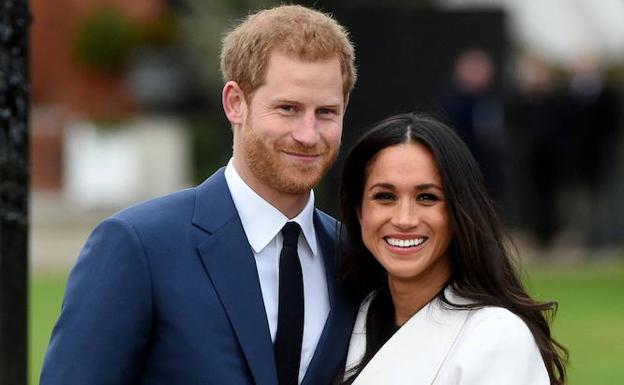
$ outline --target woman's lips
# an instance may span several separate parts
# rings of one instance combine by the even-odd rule
[[[411,253],[417,251],[422,248],[428,239],[428,237],[422,236],[411,236],[402,235],[398,236],[389,236],[383,237],[384,243],[388,249],[395,253],[404,254]]]

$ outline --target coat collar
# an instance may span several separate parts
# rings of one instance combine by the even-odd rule
[[[213,234],[227,222],[239,216],[238,215],[226,182],[224,174],[225,169],[223,166],[196,188],[196,195],[194,212],[192,220],[193,224],[207,232]]]
[[[391,384],[404,384],[408,378],[410,383],[425,384],[433,383],[441,366],[464,326],[470,312],[469,310],[452,310],[445,307],[441,300],[435,298],[407,321],[382,347],[361,372],[352,384],[356,385]],[[372,295],[361,305],[351,339],[347,361],[347,369],[357,365],[364,353],[366,345],[366,318]],[[462,299],[453,294],[451,290],[447,289],[444,294],[452,303],[463,303]]]
[[[273,385],[277,382],[272,343],[254,257],[228,189],[222,168],[196,188],[195,212],[192,220],[194,224],[208,233],[197,248],[207,273],[226,311],[254,379],[256,385]]]

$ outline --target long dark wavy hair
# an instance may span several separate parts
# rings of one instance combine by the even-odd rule
[[[393,116],[377,124],[357,142],[345,159],[340,188],[342,234],[346,242],[342,247],[343,261],[340,271],[341,279],[358,299],[372,292],[377,292],[371,303],[366,322],[366,349],[363,359],[347,376],[346,384],[350,384],[394,332],[394,307],[388,286],[386,272],[364,245],[357,213],[362,201],[367,169],[378,153],[388,147],[406,143],[419,143],[425,146],[432,154],[442,181],[452,233],[449,251],[452,267],[452,273],[445,287],[451,287],[459,296],[472,300],[470,305],[453,304],[445,297],[442,289],[436,296],[451,308],[460,309],[494,306],[506,308],[521,318],[530,329],[540,351],[550,378],[551,385],[564,385],[566,378],[567,350],[552,337],[549,324],[557,310],[557,302],[538,302],[528,295],[519,278],[509,245],[511,241],[505,231],[486,188],[479,166],[467,146],[452,129],[431,117],[411,113]]]

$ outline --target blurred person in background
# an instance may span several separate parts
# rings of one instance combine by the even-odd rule
[[[353,48],[343,27],[327,15],[301,6],[282,6],[252,14],[225,36],[221,57],[222,72],[226,82],[222,91],[222,104],[233,131],[233,159],[199,186],[143,203],[117,213],[100,224],[89,237],[69,278],[61,313],[52,335],[41,377],[41,385],[156,384],[184,384],[329,385],[343,363],[356,309],[334,282],[335,220],[315,208],[312,190],[333,163],[340,147],[344,111],[356,78]]]
[[[361,305],[351,339],[343,383],[361,385],[395,384],[536,385],[560,385],[565,383],[566,350],[552,338],[548,318],[556,308],[556,302],[537,302],[526,292],[511,259],[505,240],[506,236],[486,187],[477,163],[467,147],[452,129],[432,119],[411,113],[391,117],[376,125],[357,142],[345,160],[340,191],[341,211],[346,237],[342,272],[345,283],[358,297],[368,296]]]
[[[517,66],[518,71],[517,86],[508,103],[506,117],[509,135],[509,159],[513,171],[510,176],[514,194],[513,200],[521,222],[525,222],[532,231],[540,247],[548,247],[561,229],[562,215],[559,211],[558,200],[569,165],[565,160],[566,150],[569,146],[571,140],[569,132],[564,124],[564,99],[553,69],[539,57],[526,53],[519,58]]]
[[[565,124],[571,138],[565,159],[568,164],[571,187],[580,192],[582,213],[573,217],[588,218],[580,223],[574,223],[575,229],[580,230],[583,246],[594,249],[604,246],[607,240],[608,225],[613,222],[607,219],[610,213],[608,194],[611,187],[618,139],[618,130],[621,116],[619,95],[604,77],[602,64],[596,55],[586,54],[580,56],[570,65],[565,108]]]
[[[502,103],[494,92],[494,79],[496,72],[496,67],[492,57],[488,52],[480,48],[470,48],[461,52],[454,61],[453,86],[446,99],[445,108],[445,114],[449,121],[474,154],[483,171],[488,189],[497,201],[501,198],[503,184],[502,167],[501,163],[504,143],[503,110]]]

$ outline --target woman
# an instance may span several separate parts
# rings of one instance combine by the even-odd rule
[[[567,351],[552,338],[546,316],[555,313],[556,302],[538,303],[526,293],[511,262],[501,224],[485,189],[483,179],[476,162],[466,146],[450,128],[430,118],[411,114],[393,116],[380,123],[361,138],[345,160],[340,194],[343,225],[347,236],[343,274],[345,282],[363,301],[354,329],[348,355],[344,383],[361,385],[398,384],[533,385],[564,384]]]

